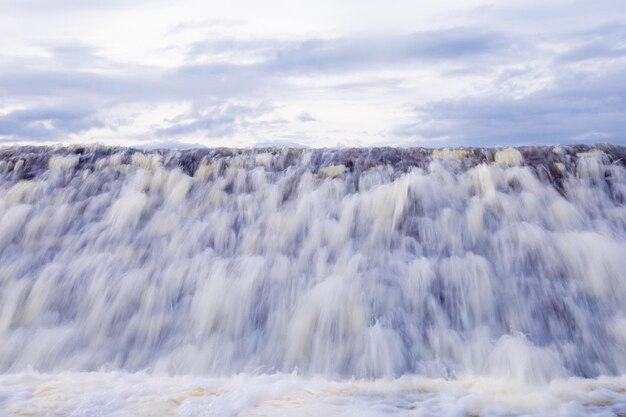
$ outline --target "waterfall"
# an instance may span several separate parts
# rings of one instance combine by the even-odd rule
[[[18,147],[0,150],[0,372],[18,372],[31,368],[42,372],[110,370],[159,372],[177,375],[222,375],[291,372],[329,377],[396,377],[409,374],[453,378],[463,375],[482,375],[537,382],[572,376],[590,377],[626,374],[626,148],[600,145],[495,149],[249,149],[141,150],[95,146],[62,148]]]

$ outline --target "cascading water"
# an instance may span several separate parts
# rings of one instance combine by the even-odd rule
[[[451,384],[469,377],[553,385],[570,377],[609,378],[620,387],[626,367],[626,148],[606,145],[507,149],[388,149],[300,150],[296,149],[149,151],[115,148],[6,148],[0,152],[0,370],[13,378],[30,373],[35,382],[72,371],[73,379],[87,371],[182,378],[210,377],[231,379],[239,372],[256,379],[320,378],[334,382],[357,377],[355,384],[377,383],[372,378],[399,378],[403,385],[411,375]],[[20,384],[6,376],[4,384]]]

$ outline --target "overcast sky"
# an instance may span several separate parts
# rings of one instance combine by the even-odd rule
[[[94,143],[141,146],[247,146],[273,144],[313,146],[423,146],[434,147],[608,142],[626,145],[626,0],[509,0],[505,1],[443,0],[431,2],[412,0],[321,0],[313,1],[275,0],[183,1],[139,0],[0,0],[0,144],[28,143],[47,144]]]

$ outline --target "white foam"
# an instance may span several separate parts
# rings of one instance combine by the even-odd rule
[[[162,166],[161,160],[162,158],[158,155],[146,155],[140,152],[134,152],[131,158],[132,163],[144,169],[149,170],[153,170],[158,168]]]
[[[340,416],[353,415],[377,417],[392,416],[433,416],[486,415],[495,417],[516,415],[552,417],[620,415],[626,406],[626,381],[625,377],[589,379],[557,379],[546,385],[530,385],[508,380],[486,378],[464,377],[454,380],[433,379],[411,376],[390,380],[331,380],[319,378],[304,378],[291,374],[265,375],[239,375],[228,378],[180,377],[112,372],[42,374],[32,373],[0,375],[0,411],[12,415],[46,416],[51,415],[92,416],[233,416],[237,415],[306,416],[315,415]]]
[[[148,198],[144,193],[138,192],[130,192],[122,194],[119,199],[112,204],[107,216],[109,224],[115,229],[120,230],[127,228],[131,229],[136,227],[141,217],[145,210],[148,203]]]
[[[517,149],[513,148],[507,148],[496,151],[494,159],[496,164],[503,166],[520,166],[523,162],[523,157],[521,153]]]
[[[79,160],[79,155],[68,155],[64,156],[58,155],[53,155],[49,160],[48,166],[50,170],[66,171],[74,167],[78,164]]]
[[[323,176],[333,178],[338,177],[344,174],[347,168],[343,165],[331,165],[333,166],[328,166],[321,169],[320,171]]]
[[[524,337],[519,336],[503,336],[498,342],[490,356],[489,364],[488,366],[490,375],[507,380],[513,380],[522,383],[527,382],[537,384],[546,383],[554,379],[565,375],[565,371],[560,362],[557,353],[547,348],[542,348],[535,346]]]
[[[432,157],[437,158],[441,158],[445,159],[446,158],[461,159],[467,157],[470,153],[470,151],[463,149],[452,149],[447,148],[443,149],[435,149],[432,153]]]

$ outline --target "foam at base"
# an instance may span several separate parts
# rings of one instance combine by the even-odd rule
[[[466,377],[455,380],[431,379],[414,376],[408,376],[397,379],[335,381],[319,378],[303,378],[293,374],[281,374],[256,376],[240,375],[224,378],[192,377],[188,376],[174,377],[116,372],[42,374],[27,372],[15,375],[0,375],[0,414],[38,416],[58,415],[85,416],[206,416],[217,417],[248,416],[301,417],[314,415],[375,417],[394,416],[450,417],[459,416],[507,416],[518,415],[543,417],[600,416],[617,416],[626,414],[626,377],[587,379],[557,379],[546,385],[536,386],[505,379],[478,377]]]

